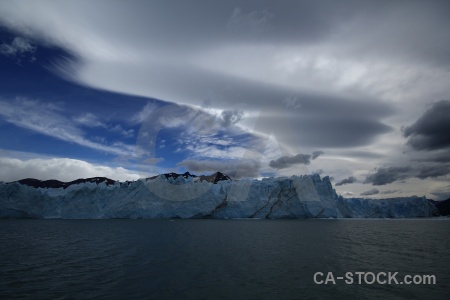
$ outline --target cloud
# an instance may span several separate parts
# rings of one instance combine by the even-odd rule
[[[98,117],[91,113],[87,112],[77,117],[73,117],[74,121],[84,126],[89,127],[100,127],[105,128],[108,126],[107,125],[99,120]]]
[[[12,101],[8,101],[0,100],[0,116],[6,121],[16,126],[20,127],[61,140],[75,143],[82,146],[109,153],[119,155],[123,155],[127,154],[134,149],[132,146],[118,143],[115,146],[102,144],[92,141],[84,137],[84,132],[76,126],[76,122],[64,115],[62,109],[52,104],[48,104],[35,100],[31,100],[24,98],[17,98]]]
[[[26,178],[34,178],[42,180],[56,179],[62,181],[71,181],[80,178],[102,176],[121,181],[130,180],[138,180],[141,176],[135,172],[121,167],[112,167],[89,163],[81,160],[65,158],[39,158],[24,160],[14,158],[0,157],[0,180],[7,182],[14,181]]]
[[[298,154],[294,156],[282,156],[275,160],[271,160],[269,164],[270,167],[277,169],[282,169],[291,167],[293,165],[298,164],[302,164],[306,165],[310,164],[311,159],[311,155],[305,154]]]
[[[239,34],[246,33],[257,34],[262,33],[270,29],[270,20],[274,17],[272,13],[267,9],[261,10],[255,10],[245,13],[241,7],[235,7],[227,23],[227,27],[235,33]]]
[[[151,113],[157,109],[158,109],[159,106],[154,102],[147,102],[145,106],[138,112],[131,117],[130,122],[133,124],[140,124],[146,120]]]
[[[445,163],[450,163],[450,153],[447,149],[443,149],[441,150],[436,150],[431,152],[427,152],[430,154],[428,155],[423,155],[423,153],[420,154],[422,154],[420,158],[413,158],[412,161],[417,162],[426,162]]]
[[[200,114],[193,122],[182,122],[183,117],[191,121],[195,113],[166,114],[164,110],[142,133],[150,132],[150,125],[161,125],[177,129],[182,124],[202,132],[198,135],[210,134],[220,126],[221,111],[242,112],[242,116],[225,113],[231,125],[234,115],[239,122],[234,124],[255,133],[274,137],[279,145],[288,149],[323,149],[337,157],[335,150],[341,150],[347,158],[357,160],[350,151],[366,151],[371,164],[392,158],[390,150],[402,143],[402,139],[392,139],[403,120],[410,120],[425,99],[443,99],[449,95],[448,51],[450,44],[449,34],[448,1],[414,1],[408,5],[385,1],[292,1],[288,3],[259,1],[195,1],[198,5],[186,2],[174,5],[166,1],[141,2],[132,6],[120,1],[75,1],[70,3],[18,1],[0,2],[0,24],[37,41],[60,47],[73,54],[78,60],[61,63],[56,70],[74,82],[91,88],[154,98],[197,107],[207,103],[218,112],[215,120]],[[407,137],[412,145],[418,144],[415,149],[433,149],[446,143],[445,137],[425,134],[412,124]],[[431,170],[420,167],[423,172],[416,171],[394,172],[393,181],[412,176],[427,176]],[[134,125],[142,122],[153,108],[134,117]],[[392,181],[387,174],[380,174],[376,181]]]
[[[240,111],[244,113],[239,124],[251,113],[260,111],[255,132],[269,135],[273,133],[279,143],[293,149],[306,146],[317,147],[351,147],[371,144],[380,135],[391,131],[392,127],[380,121],[393,113],[393,105],[380,102],[379,95],[353,90],[347,91],[335,86],[336,79],[353,77],[347,65],[337,68],[339,62],[350,60],[350,66],[360,61],[358,56],[340,57],[342,48],[357,41],[342,41],[342,45],[332,45],[340,40],[335,38],[334,32],[345,28],[350,16],[366,14],[368,2],[363,7],[351,1],[341,4],[315,4],[294,3],[286,4],[251,2],[213,4],[205,2],[198,6],[185,4],[174,6],[162,1],[129,6],[119,2],[75,2],[68,6],[57,3],[31,4],[17,1],[3,5],[0,11],[0,22],[16,31],[25,32],[37,39],[63,48],[81,58],[59,66],[59,71],[75,82],[87,86],[120,93],[144,96],[199,107],[207,101],[217,110]],[[229,28],[238,28],[239,32],[257,32],[257,34],[239,34]],[[383,6],[382,13],[392,14],[390,7]],[[135,118],[135,123],[145,118],[144,114]],[[124,22],[117,22],[117,15],[123,16]],[[359,28],[371,28],[370,24]],[[372,20],[379,19],[369,14]],[[81,23],[79,15],[84,15]],[[104,14],[106,7],[109,13]]]
[[[299,98],[298,97],[290,96],[291,97],[286,97],[283,101],[284,104],[286,109],[301,109],[302,106]]]
[[[375,189],[373,189],[360,193],[361,196],[367,196],[372,195],[379,194],[379,190],[374,188]]]
[[[394,190],[389,190],[383,191],[379,194],[391,194],[398,193],[401,191],[397,189]]]
[[[341,186],[346,184],[350,184],[356,182],[356,178],[352,176],[351,176],[347,178],[346,178],[335,184],[337,186]]]
[[[374,185],[385,185],[391,183],[395,181],[402,180],[411,177],[412,167],[408,166],[401,166],[399,167],[382,167],[375,169],[375,172],[367,176],[364,183],[371,183]]]
[[[354,196],[354,193],[350,191],[346,191],[341,194],[344,196]]]
[[[221,115],[222,123],[224,127],[228,127],[237,123],[241,120],[243,114],[242,112],[235,109],[236,110],[226,110],[222,111]]]
[[[450,174],[450,164],[428,163],[423,164],[416,164],[413,166],[400,166],[382,167],[378,168],[371,174],[366,177],[364,183],[372,183],[372,185],[385,185],[396,181],[403,180],[410,178],[417,178],[422,179],[438,177]]]
[[[314,151],[311,156],[312,161],[313,160],[317,158],[321,155],[326,154],[322,151]]]
[[[219,171],[229,176],[234,179],[245,178],[254,178],[259,176],[259,170],[261,166],[259,162],[255,161],[247,160],[248,161],[238,160],[223,161],[213,160],[185,160],[178,163],[177,165],[181,167],[185,167],[189,171],[196,173],[210,172],[211,173]]]
[[[432,104],[428,110],[413,124],[404,128],[403,133],[405,137],[409,138],[407,144],[416,150],[433,150],[446,149],[450,148],[450,136],[449,132],[450,124],[450,101],[446,100],[442,100]]]
[[[439,201],[444,200],[446,200],[450,198],[450,185],[441,187],[437,188],[434,188],[430,193],[436,197],[435,200]]]
[[[320,175],[324,173],[324,170],[322,169],[319,169],[312,171],[311,174],[316,174]]]
[[[117,124],[115,125],[108,125],[107,129],[111,132],[116,133],[126,138],[129,138],[134,137],[134,129],[125,129],[121,124]]]
[[[199,109],[172,104],[154,110],[149,113],[143,121],[137,137],[137,145],[138,149],[145,149],[150,152],[145,155],[156,157],[156,149],[164,148],[167,155],[166,160],[169,160],[170,150],[168,147],[168,142],[160,142],[159,148],[157,144],[157,140],[159,133],[163,130],[171,129],[170,138],[176,142],[174,146],[175,152],[185,155],[190,159],[196,160],[209,159],[243,159],[247,156],[255,157],[265,150],[265,146],[262,142],[262,138],[245,131],[237,127],[232,124],[240,113],[232,110],[230,115],[226,114],[228,125],[227,127],[223,126],[223,119]]]
[[[414,169],[414,177],[416,177],[420,179],[423,179],[443,176],[449,174],[450,174],[450,164],[434,164],[432,165],[420,165]]]
[[[73,120],[77,123],[90,128],[102,128],[125,137],[126,138],[130,138],[134,136],[134,129],[126,129],[120,124],[108,124],[100,120],[98,117],[91,113],[87,112],[77,117],[74,117]]]
[[[15,37],[11,43],[10,44],[4,43],[3,42],[0,46],[0,54],[2,54],[8,56],[22,56],[26,53],[34,53],[36,50],[36,46],[32,45],[29,40],[26,39],[22,37]]]
[[[164,161],[164,158],[160,158],[152,157],[153,158],[148,158],[143,161],[145,163],[147,163],[153,165],[158,163]]]
[[[311,155],[305,154],[298,154],[294,156],[282,156],[274,160],[271,160],[269,164],[270,167],[276,169],[283,169],[291,167],[292,165],[299,164],[307,165],[311,163],[311,161],[324,154],[324,152],[322,151],[314,151]]]
[[[412,168],[409,166],[401,166],[399,167],[385,167],[377,168],[374,173],[367,176],[364,183],[371,183],[374,185],[383,185],[391,183],[395,181],[402,180],[411,177]]]

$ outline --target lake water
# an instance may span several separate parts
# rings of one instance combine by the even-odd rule
[[[450,299],[450,218],[403,220],[173,220],[0,220],[0,298],[59,299],[87,298],[98,299],[279,299]],[[335,280],[337,284],[314,284],[314,275],[317,271],[324,273],[316,279],[324,280],[329,271],[334,276],[344,276],[346,272],[398,272],[396,279],[401,282],[405,275],[435,275],[437,284],[413,285],[366,283],[358,284],[358,275],[354,274],[354,284],[347,284],[342,280]]]

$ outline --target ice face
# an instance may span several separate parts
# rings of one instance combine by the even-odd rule
[[[167,176],[161,175],[150,179],[121,183],[104,179],[98,180],[81,180],[71,184],[54,187],[46,187],[42,184],[31,186],[19,183],[0,183],[0,218],[67,218],[71,219],[90,218],[214,218],[222,219],[231,218],[336,218],[347,217],[370,218],[388,218],[429,217],[436,213],[436,208],[423,197],[410,197],[375,200],[376,199],[343,198],[337,195],[328,177],[320,178],[320,175],[294,176],[287,178],[272,178],[261,180],[230,180],[226,175],[198,177],[186,174],[179,176]]]

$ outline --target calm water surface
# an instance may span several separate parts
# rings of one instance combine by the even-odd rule
[[[27,299],[130,299],[372,299],[450,299],[450,218],[413,220],[161,220],[0,220],[0,299],[20,298]],[[428,274],[436,276],[436,285],[355,284],[348,285],[342,280],[337,280],[336,284],[316,285],[312,276],[317,272],[332,272],[336,276],[358,271],[371,272],[399,272],[397,279],[402,279],[404,275]]]

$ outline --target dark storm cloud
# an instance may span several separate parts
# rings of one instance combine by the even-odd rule
[[[337,186],[341,186],[346,184],[350,184],[356,182],[356,178],[352,176],[351,176],[347,178],[346,178],[335,184]]]
[[[445,175],[450,174],[450,164],[446,163],[442,164],[436,163],[427,163],[425,164],[416,164],[412,166],[403,166],[385,167],[377,168],[374,173],[367,176],[364,183],[370,183],[373,185],[385,185],[393,182],[410,178],[417,178],[422,179],[439,177]]]
[[[321,155],[326,154],[322,151],[314,151],[311,156],[312,161],[313,160],[317,158]]]
[[[291,167],[293,165],[298,164],[302,164],[306,165],[310,164],[311,159],[311,155],[305,154],[298,154],[294,156],[283,156],[275,160],[270,161],[269,166],[276,169],[282,169]]]
[[[376,169],[374,173],[367,176],[364,183],[371,183],[374,185],[385,185],[391,183],[395,181],[402,180],[411,177],[412,169],[410,166],[403,166],[401,167],[384,167],[386,168],[381,167]]]
[[[308,116],[305,110],[297,114],[287,114],[285,117],[275,121],[275,118],[269,118],[267,122],[272,119],[273,121],[273,132],[279,141],[284,143],[298,145],[304,145],[320,147],[353,147],[371,144],[377,136],[392,131],[391,127],[384,124],[369,113],[370,109],[361,107],[353,109],[354,115],[349,115],[341,109],[335,116],[327,115],[333,111],[327,106],[327,102],[323,101],[322,112],[316,114],[316,118],[313,117],[314,113]],[[359,113],[366,114],[367,118],[361,118]]]
[[[412,161],[417,162],[427,162],[446,163],[450,163],[450,151],[444,149],[441,151],[437,151],[429,152],[429,155],[423,155],[423,157],[419,158],[412,159]]]
[[[433,103],[429,109],[413,124],[404,128],[403,133],[405,137],[409,138],[407,144],[417,150],[437,150],[450,148],[450,101],[446,100],[444,100]]]
[[[423,179],[437,177],[446,175],[450,173],[450,164],[434,164],[432,165],[421,165],[417,167],[415,171],[414,176],[420,179]]]
[[[228,162],[213,160],[185,160],[178,163],[177,166],[184,167],[188,170],[197,174],[205,172],[215,172],[219,171],[229,176],[234,179],[245,178],[257,177],[259,175],[260,163],[255,161],[228,161]]]
[[[374,188],[375,189],[373,189],[360,193],[361,196],[367,196],[372,195],[379,194],[379,190]]]

